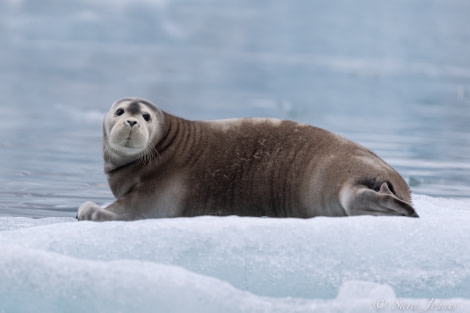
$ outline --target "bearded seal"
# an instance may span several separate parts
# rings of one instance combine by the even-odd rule
[[[103,128],[103,144],[105,171],[111,189],[117,201],[103,208],[92,202],[85,202],[79,207],[77,216],[78,220],[132,220],[136,219],[209,215],[223,216],[228,215],[308,218],[318,216],[385,215],[419,217],[412,206],[409,187],[403,179],[395,170],[376,155],[362,146],[321,128],[286,120],[255,118],[216,120],[212,121],[192,121],[177,117],[161,110],[151,102],[138,98],[124,98],[114,103],[104,119]]]

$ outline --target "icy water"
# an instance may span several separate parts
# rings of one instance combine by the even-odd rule
[[[102,117],[113,101],[126,96],[137,96],[149,99],[168,112],[190,119],[208,119],[252,116],[291,119],[323,127],[363,144],[395,167],[410,184],[414,194],[451,198],[470,198],[470,4],[467,0],[327,1],[98,1],[4,1],[0,1],[0,92],[1,96],[0,151],[0,215],[33,217],[74,216],[79,205],[87,199],[102,204],[114,200],[104,176],[100,142]]]

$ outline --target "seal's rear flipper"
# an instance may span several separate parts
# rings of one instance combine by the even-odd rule
[[[363,185],[346,188],[342,192],[341,199],[341,203],[343,207],[349,215],[391,215],[415,217],[419,217],[413,207],[408,203],[400,199],[391,192],[386,181],[381,186],[379,191],[372,190]]]

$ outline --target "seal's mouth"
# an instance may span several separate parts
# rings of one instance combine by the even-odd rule
[[[126,138],[122,145],[124,147],[130,148],[134,148],[133,140],[130,136]]]
[[[125,138],[122,145],[127,147],[132,145],[132,143],[135,139],[135,132],[132,131],[132,128],[129,128],[127,134],[127,135],[122,136]]]
[[[132,127],[126,124],[122,123],[115,126],[111,131],[109,137],[109,142],[113,149],[117,154],[130,155],[138,154],[144,149],[146,148],[147,136],[145,129]]]
[[[141,150],[144,146],[141,134],[139,132],[130,130],[127,135],[123,137],[123,139],[120,143],[119,145],[124,148],[131,149]]]

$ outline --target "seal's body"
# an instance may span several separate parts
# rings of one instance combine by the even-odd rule
[[[290,121],[271,119],[235,119],[211,121],[191,121],[179,118],[164,112],[148,101],[136,98],[127,98],[115,102],[103,121],[105,170],[111,189],[117,200],[106,208],[101,208],[91,202],[84,203],[79,209],[78,220],[127,220],[148,218],[209,215],[228,215],[286,217],[343,216],[366,214],[385,215],[418,216],[411,205],[410,192],[406,183],[397,172],[377,156],[365,148],[344,138],[322,129]]]

